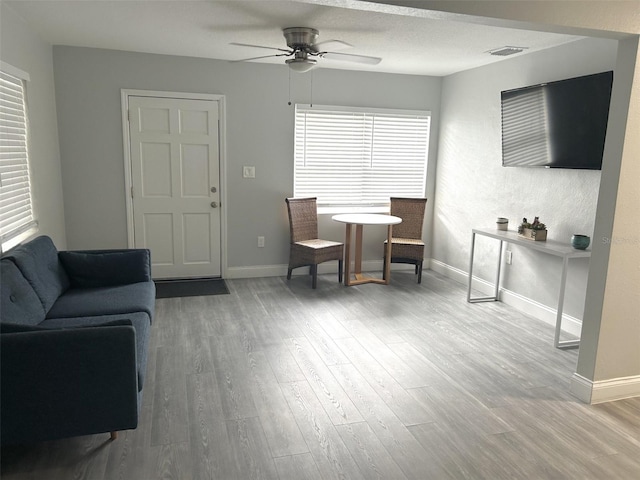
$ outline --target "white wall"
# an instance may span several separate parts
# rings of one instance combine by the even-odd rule
[[[68,241],[70,248],[102,248],[123,247],[127,244],[120,89],[133,89],[221,94],[226,96],[227,154],[227,202],[224,206],[228,217],[227,258],[230,269],[287,264],[289,235],[284,198],[293,194],[293,106],[289,106],[289,71],[286,66],[266,65],[71,47],[54,47],[54,61]],[[437,140],[441,79],[437,78],[319,69],[313,72],[313,90],[311,90],[311,74],[291,74],[291,103],[310,103],[429,110],[433,112],[433,138]],[[365,258],[381,259],[384,231],[366,234]],[[322,216],[319,228],[323,237],[340,240],[344,237],[343,227]],[[244,179],[241,174],[243,165],[256,166],[256,179]],[[428,196],[433,190],[435,164],[431,163]],[[258,235],[266,238],[266,248],[257,248]],[[435,157],[437,143],[431,142],[431,156]]]
[[[606,136],[605,158],[620,159],[619,163],[611,162],[602,168],[601,193],[598,204],[594,250],[594,257],[603,276],[589,279],[581,353],[577,372],[581,377],[596,380],[591,401],[598,401],[609,398],[606,393],[610,387],[606,381],[612,378],[625,378],[622,384],[627,385],[630,393],[640,396],[640,271],[640,237],[637,226],[640,213],[640,190],[637,183],[640,177],[640,51],[640,35],[619,41],[616,70],[619,80],[614,82],[610,120],[611,135]],[[640,4],[636,4],[638,16],[640,15]],[[634,22],[639,34],[640,23]],[[593,352],[593,346],[597,346],[597,351]]]
[[[52,52],[51,46],[45,42],[10,9],[4,2],[0,2],[0,58],[5,62],[28,73],[30,77],[26,90],[29,121],[29,150],[32,179],[33,204],[35,217],[39,224],[39,233],[49,235],[60,250],[66,247],[65,225],[59,149],[58,145]]]
[[[433,259],[453,268],[468,271],[471,228],[495,228],[496,216],[509,218],[509,229],[514,230],[524,216],[532,220],[535,215],[548,226],[548,239],[569,243],[572,234],[577,233],[593,236],[601,171],[521,168],[506,168],[501,166],[501,143],[500,92],[508,89],[610,70],[615,67],[617,42],[612,40],[586,39],[543,51],[508,59],[498,63],[449,76],[444,79],[441,112],[441,132],[437,171],[434,219]],[[513,263],[504,269],[503,288],[554,309],[557,304],[559,279],[562,261],[558,258],[513,246]],[[565,314],[582,319],[589,263],[585,260],[571,260]],[[497,241],[478,238],[474,274],[490,282],[494,280],[497,249]]]

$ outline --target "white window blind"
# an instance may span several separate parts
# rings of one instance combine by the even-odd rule
[[[429,140],[430,112],[355,108],[347,107],[295,105],[294,197],[317,197],[319,206],[371,206],[388,205],[390,196],[409,197],[423,197],[425,193],[426,171]]]
[[[25,88],[23,79],[7,72],[7,70],[18,71],[3,63],[0,72],[0,242],[3,252],[12,241],[20,237],[36,225],[33,215],[28,154],[28,126],[25,99]]]

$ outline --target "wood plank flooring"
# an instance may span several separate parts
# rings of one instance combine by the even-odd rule
[[[320,275],[317,290],[311,290],[309,277],[228,280],[230,295],[159,299],[152,334],[141,418],[137,430],[122,432],[114,443],[104,434],[2,449],[1,479],[64,480],[74,479],[103,480],[394,479],[640,479],[640,398],[593,406],[582,404],[567,392],[577,359],[577,351],[553,349],[553,328],[499,303],[466,304],[465,287],[427,270],[420,286],[411,272],[394,272],[391,285],[341,286],[332,275]]]

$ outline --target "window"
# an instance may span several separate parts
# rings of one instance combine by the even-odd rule
[[[27,74],[3,62],[0,65],[0,244],[4,252],[31,234],[37,225],[33,217],[28,151],[28,125],[25,98],[25,82],[29,79]]]
[[[294,197],[317,197],[319,207],[330,207],[323,209],[336,211],[341,207],[375,207],[388,206],[390,196],[423,197],[425,193],[426,172],[429,138],[430,112],[323,106],[296,105],[295,116],[294,183]]]

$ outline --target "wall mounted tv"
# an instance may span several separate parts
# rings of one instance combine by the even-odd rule
[[[601,73],[509,90],[501,92],[502,131],[502,166],[561,168],[601,170],[613,78],[613,71]]]

